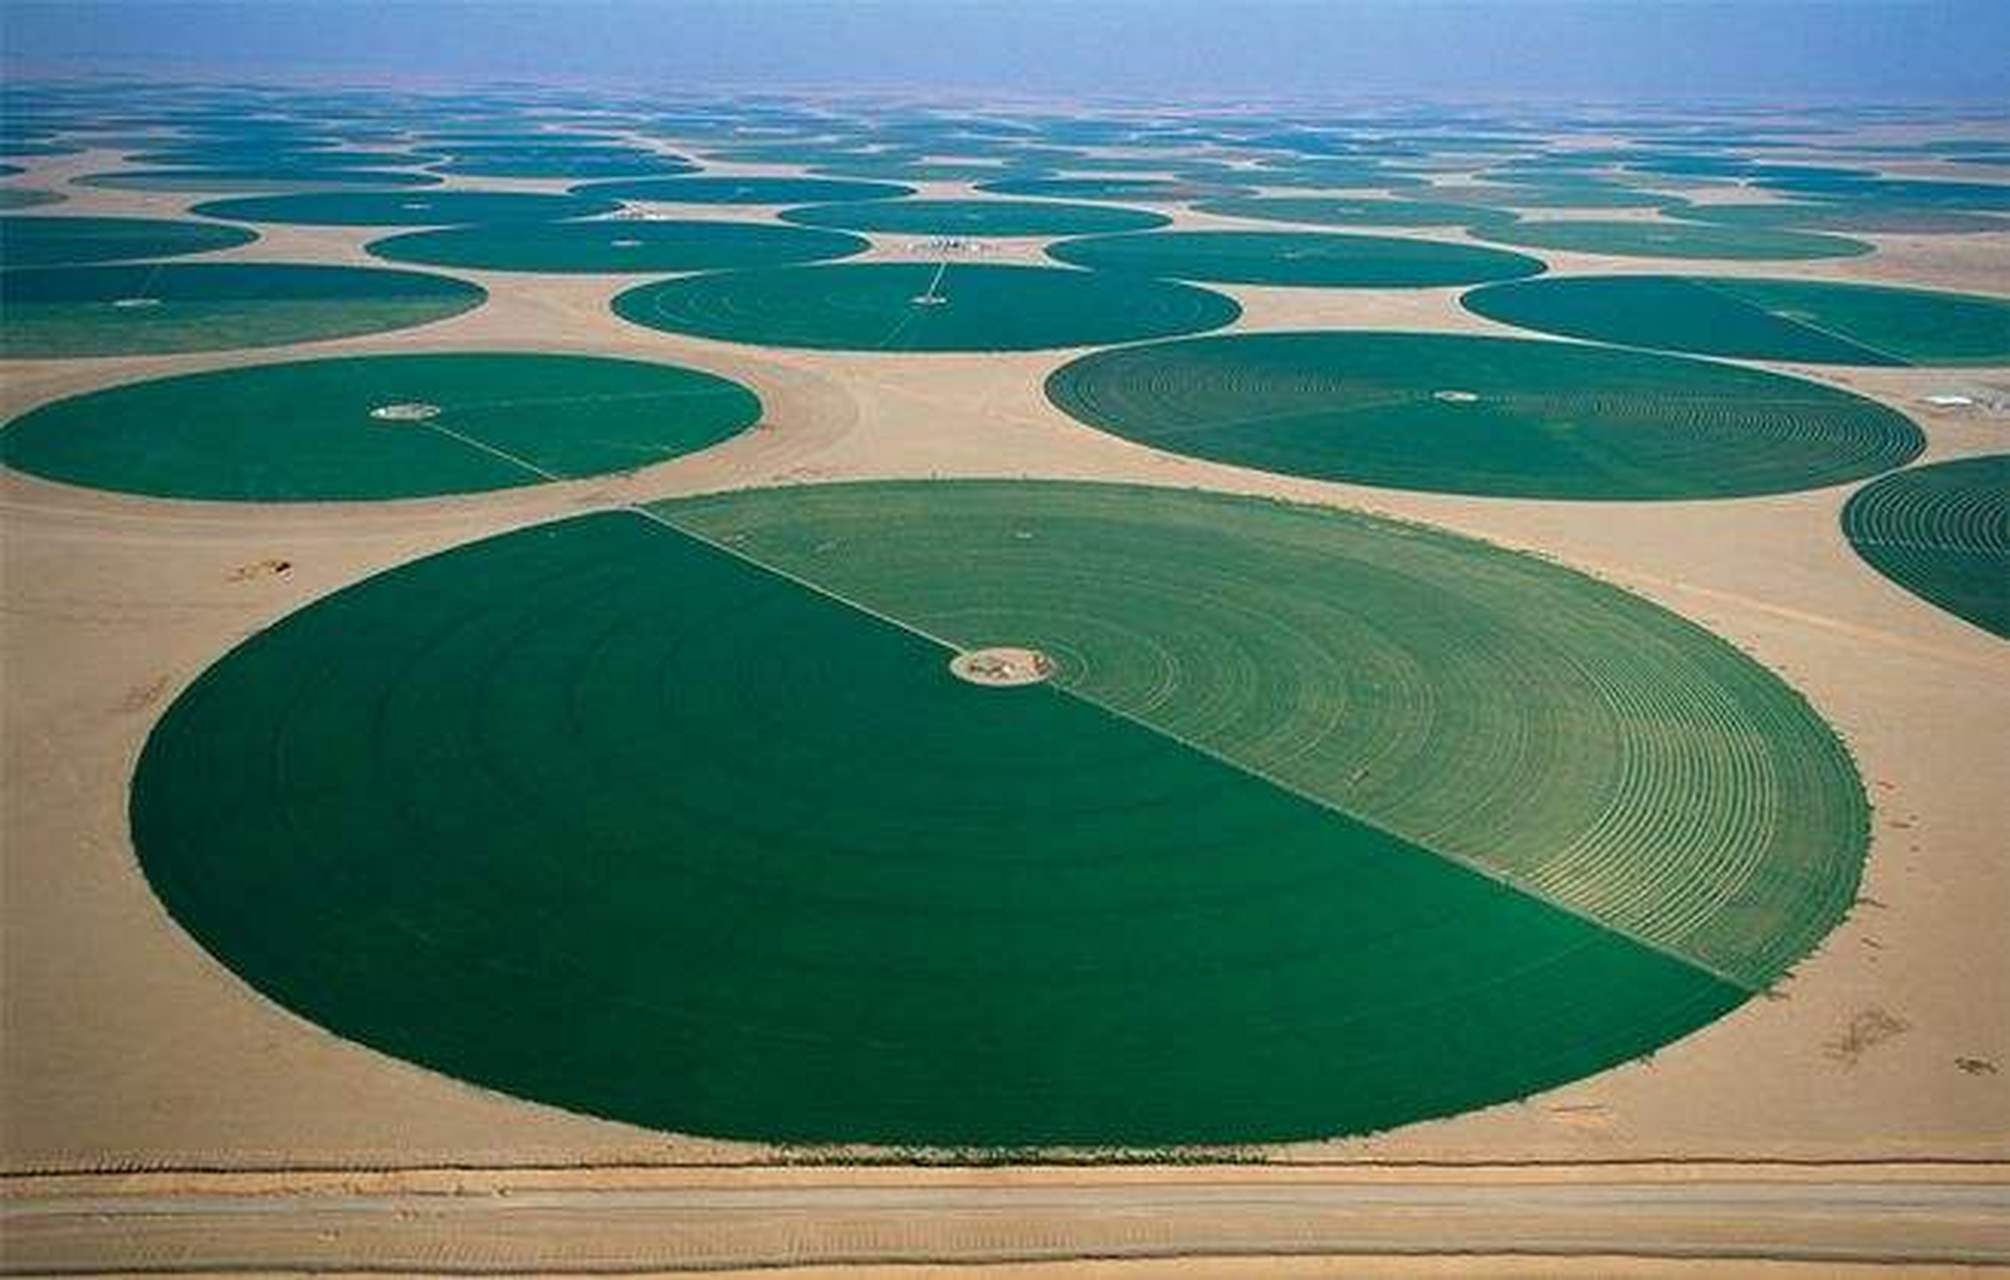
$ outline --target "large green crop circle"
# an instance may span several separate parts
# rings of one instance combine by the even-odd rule
[[[578,518],[482,541],[366,580],[256,634],[198,678],[154,727],[132,785],[132,832],[147,877],[178,922],[255,988],[341,1035],[489,1087],[662,1129],[785,1141],[1007,1146],[1245,1142],[1370,1131],[1515,1098],[1641,1055],[1735,1007],[1817,943],[1852,901],[1866,833],[1862,793],[1841,745],[1798,696],[1727,644],[1636,598],[1533,558],[1361,516],[1195,493],[1062,484],[910,483],[735,494]],[[1052,683],[1003,690],[964,683],[947,669],[956,651],[998,644],[1037,646],[1060,664]]]
[[[1997,635],[2010,640],[2010,454],[1959,459],[1898,471],[1854,493],[1842,513],[1842,530],[1859,555],[1876,570],[1912,594]]]
[[[244,228],[200,221],[113,217],[31,216],[0,218],[0,264],[10,267],[33,267],[158,258],[217,251],[255,241],[257,234]]]
[[[618,209],[618,202],[553,192],[443,191],[351,191],[307,192],[232,198],[199,204],[191,211],[205,216],[251,222],[314,225],[372,226],[441,226],[564,219],[604,214]]]
[[[166,168],[123,170],[82,176],[73,181],[79,186],[121,190],[195,192],[269,192],[290,193],[329,189],[434,187],[444,181],[439,175],[414,171],[308,167],[303,165],[266,165],[219,168]]]
[[[743,176],[693,176],[629,179],[585,184],[571,188],[574,194],[618,200],[711,205],[801,205],[875,200],[913,195],[914,188],[894,183],[805,177]]]
[[[1020,350],[1094,345],[1197,332],[1225,325],[1240,316],[1238,305],[1222,295],[1182,284],[1052,268],[989,264],[861,263],[711,273],[639,286],[616,296],[612,307],[623,318],[649,327],[728,341],[790,347],[900,352]]]
[[[0,272],[0,306],[7,320],[0,328],[0,356],[55,358],[199,351],[279,345],[394,330],[451,317],[481,304],[487,293],[476,285],[448,277],[420,272],[325,265],[258,263],[138,263],[73,267],[25,268]]]
[[[1430,287],[1515,279],[1540,273],[1545,267],[1535,258],[1483,247],[1395,237],[1311,232],[1177,231],[1068,240],[1049,248],[1048,255],[1062,262],[1107,272],[1222,283],[1340,287]]]
[[[1311,196],[1254,196],[1203,200],[1192,206],[1196,211],[1220,216],[1327,226],[1470,226],[1489,221],[1511,220],[1517,215],[1500,209],[1454,202],[1362,197],[1358,198]]]
[[[372,255],[395,262],[507,271],[587,273],[679,272],[788,265],[852,256],[871,247],[864,238],[839,232],[749,222],[597,219],[592,221],[484,224],[405,233],[372,242],[366,247]]]
[[[1736,358],[1877,366],[1990,364],[2010,361],[2010,299],[1884,286],[1764,278],[1643,275],[1592,275],[1495,285],[1465,294],[1461,303],[1476,314],[1525,328],[1593,340]]]
[[[1504,496],[1589,499],[1671,499],[1727,497],[1815,488],[1855,480],[1905,463],[1923,449],[1923,435],[1906,417],[1867,399],[1799,379],[1721,364],[1582,344],[1444,335],[1367,332],[1303,332],[1232,335],[1137,346],[1083,356],[1050,375],[1048,398],[1080,421],[1135,441],[1189,456],[1290,474],[1390,487]]]
[[[0,430],[0,457],[11,467],[70,483],[165,497],[261,501],[386,499],[489,490],[637,468],[717,443],[754,423],[761,409],[754,393],[727,379],[670,365],[571,355],[452,353],[311,360],[204,372],[117,386],[54,402],[19,417]]]
[[[1160,213],[1104,205],[1042,200],[978,199],[902,199],[813,206],[789,210],[780,215],[785,221],[810,226],[870,232],[949,236],[996,237],[1033,237],[1133,231],[1166,225],[1171,219]]]
[[[1612,256],[1738,260],[1802,260],[1870,254],[1874,245],[1842,236],[1782,228],[1648,220],[1564,219],[1482,223],[1469,228],[1474,238],[1514,246]]]

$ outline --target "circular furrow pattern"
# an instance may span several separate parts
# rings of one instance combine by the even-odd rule
[[[1088,355],[1057,370],[1047,381],[1048,398],[1079,421],[1170,452],[1292,474],[1393,487],[1510,496],[1594,499],[1665,499],[1736,496],[1834,485],[1904,464],[1924,447],[1920,430],[1901,415],[1866,399],[1798,379],[1720,364],[1575,344],[1425,334],[1315,332],[1248,334],[1162,343]]]
[[[1853,894],[1866,834],[1861,789],[1835,738],[1792,692],[1721,641],[1638,599],[1533,558],[1365,516],[1194,492],[1076,484],[857,484],[724,494],[520,530],[419,561],[342,591],[251,637],[178,696],[148,740],[133,783],[133,836],[150,883],[194,938],[271,998],[349,1038],[493,1088],[650,1126],[780,1141],[1031,1147],[1262,1141],[1373,1130],[1524,1095],[1643,1054],[1733,1008],[1817,942]],[[1059,664],[1049,684],[982,689],[949,672],[951,650],[1035,648]],[[1699,819],[1696,797],[1734,790]]]
[[[666,507],[672,518],[753,556],[964,645],[1025,643],[1057,657],[1060,684],[1391,830],[1761,987],[1808,951],[1847,907],[1864,841],[1862,800],[1846,755],[1805,704],[1765,671],[1701,630],[1619,592],[1506,552],[1477,553],[1457,539],[1356,518],[1230,499],[1061,485],[851,486],[698,500]]]
[[[1842,514],[1843,532],[1859,555],[1876,570],[1911,593],[1996,635],[2010,639],[2010,538],[2010,454],[1952,460],[1898,472],[1861,489],[1851,497]]]

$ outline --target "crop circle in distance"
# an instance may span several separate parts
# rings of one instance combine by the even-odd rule
[[[1087,346],[1206,331],[1233,322],[1241,310],[1231,298],[1192,285],[1057,268],[982,263],[866,262],[708,273],[637,286],[615,296],[615,314],[646,327],[725,341],[787,347],[890,352],[1008,351]]]
[[[1419,333],[1316,331],[1227,335],[1130,346],[1083,356],[1053,372],[1046,385],[1050,401],[1084,424],[1173,453],[1292,475],[1397,488],[1496,496],[1610,500],[1718,498],[1809,489],[1855,480],[1902,465],[1925,447],[1920,429],[1898,412],[1852,393],[1777,374],[1680,357],[1574,343]]]
[[[1870,366],[1993,364],[2010,361],[2010,299],[1880,285],[1764,278],[1669,275],[1584,275],[1493,285],[1463,295],[1461,305],[1478,315],[1531,330],[1603,342],[1736,358]]]
[[[247,501],[361,501],[483,491],[634,469],[707,447],[749,427],[761,413],[754,393],[727,379],[677,366],[613,358],[521,353],[446,353],[331,358],[208,371],[116,386],[43,405],[0,428],[0,459],[18,470],[72,484],[159,497]]]
[[[29,216],[0,218],[0,264],[10,268],[91,264],[139,259],[154,259],[212,252],[251,243],[257,234],[245,228],[204,221],[122,217]]]
[[[799,225],[856,231],[941,236],[1019,238],[1135,231],[1166,225],[1170,220],[1165,214],[1102,204],[1070,203],[1052,200],[976,199],[902,199],[808,206],[782,212],[782,220]]]
[[[10,269],[0,273],[0,305],[7,317],[0,329],[0,356],[7,358],[60,358],[186,352],[272,346],[395,330],[445,319],[479,306],[488,295],[478,285],[451,277],[414,271],[329,265],[254,262],[140,263]]]
[[[1048,248],[1047,255],[1060,262],[1106,272],[1213,283],[1324,287],[1437,287],[1524,278],[1546,269],[1539,259],[1491,248],[1403,237],[1321,232],[1259,231],[1170,231],[1065,240]]]
[[[788,265],[849,257],[871,247],[864,238],[840,232],[749,222],[610,218],[581,221],[492,223],[407,232],[371,242],[365,247],[372,255],[388,261],[455,268],[554,273],[638,273],[685,272]]]

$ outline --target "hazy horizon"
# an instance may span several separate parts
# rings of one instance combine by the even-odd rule
[[[0,42],[9,78],[94,75],[201,76],[418,84],[504,79],[676,90],[726,87],[1161,99],[1336,99],[1373,96],[1659,101],[1941,102],[2001,110],[2010,100],[2010,4],[1979,0],[1268,0],[936,0],[494,0],[69,0],[15,0],[0,11]]]

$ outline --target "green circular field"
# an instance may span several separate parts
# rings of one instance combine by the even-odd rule
[[[158,258],[217,251],[252,242],[257,234],[245,228],[197,221],[115,217],[30,216],[0,218],[0,262],[9,267],[35,267]]]
[[[1137,346],[1083,356],[1050,375],[1046,393],[1058,407],[1088,425],[1173,453],[1288,474],[1387,487],[1500,496],[1600,500],[1720,498],[1815,488],[1860,479],[1906,463],[1925,446],[1919,429],[1898,413],[1854,394],[1771,373],[1665,355],[1548,341],[1377,332],[1303,332],[1234,335]]]
[[[380,226],[440,226],[498,222],[539,221],[595,216],[617,210],[617,202],[563,194],[522,192],[441,191],[437,192],[319,192],[233,198],[196,205],[191,211],[204,216],[241,221],[309,225]]]
[[[15,210],[42,206],[62,202],[68,198],[58,191],[33,188],[11,187],[0,187],[0,210]]]
[[[1391,237],[1312,232],[1226,231],[1178,231],[1069,240],[1048,248],[1048,256],[1073,265],[1121,274],[1239,284],[1340,287],[1434,287],[1521,278],[1543,272],[1544,264],[1536,258],[1482,247]]]
[[[1531,220],[1477,225],[1470,230],[1475,238],[1518,246],[1612,256],[1744,260],[1802,260],[1863,255],[1873,251],[1869,243],[1840,236],[1780,228],[1717,225],[1656,220],[1620,221],[1572,219],[1568,220]]]
[[[618,316],[648,327],[727,341],[789,347],[902,352],[1023,350],[1096,345],[1199,332],[1231,323],[1241,314],[1237,303],[1221,295],[1187,285],[1052,268],[988,264],[868,263],[812,266],[706,274],[639,286],[618,295],[612,304]]]
[[[1840,204],[1776,202],[1759,204],[1724,203],[1687,206],[1662,210],[1666,216],[1682,220],[1746,227],[1785,227],[1808,230],[1874,234],[1963,234],[2010,231],[2010,217],[1943,208],[1896,205],[1845,203]]]
[[[444,180],[437,175],[413,171],[268,166],[201,169],[166,168],[117,171],[86,175],[73,180],[79,186],[129,190],[191,192],[296,192],[335,188],[408,188],[438,185]]]
[[[507,271],[595,273],[678,272],[788,265],[852,256],[871,247],[866,239],[845,233],[747,222],[594,219],[590,221],[480,224],[407,233],[372,242],[365,248],[376,257],[398,262]]]
[[[2010,362],[2010,299],[1880,286],[1764,278],[1594,274],[1497,285],[1465,294],[1461,304],[1478,315],[1529,329],[1605,342],[1738,358],[1875,366],[1991,364]]]
[[[1492,220],[1512,219],[1515,215],[1499,209],[1451,202],[1369,198],[1263,196],[1208,200],[1195,203],[1194,210],[1222,216],[1326,226],[1470,226]]]
[[[1119,201],[1132,200],[1153,203],[1185,202],[1211,197],[1224,197],[1246,189],[1220,183],[1173,178],[1129,177],[1071,177],[1023,177],[982,183],[978,189],[1002,195],[1098,201]]]
[[[1426,192],[1431,198],[1508,210],[1523,209],[1585,209],[1652,208],[1685,203],[1671,194],[1602,183],[1520,183],[1503,180],[1484,184],[1453,184],[1435,185]]]
[[[1959,459],[1896,472],[1861,489],[1850,498],[1842,513],[1843,531],[1858,554],[1876,570],[1912,594],[2001,637],[2010,639],[2010,453]]]
[[[1251,1142],[1366,1132],[1518,1098],[1640,1056],[1739,1005],[1814,947],[1852,902],[1868,832],[1863,794],[1841,744],[1796,694],[1727,644],[1638,598],[1529,557],[1358,515],[1181,491],[984,482],[790,488],[591,515],[474,543],[369,579],[256,633],[196,680],[155,725],[132,783],[132,833],[147,878],[181,926],[257,990],[340,1035],[490,1088],[658,1128],[739,1138],[1021,1148]],[[1059,665],[1049,684],[985,689],[950,675],[956,652],[994,644],[1037,645]]]
[[[800,225],[882,233],[985,237],[1037,237],[1141,230],[1165,225],[1171,220],[1159,213],[1090,204],[1004,199],[899,199],[806,207],[784,211],[780,218]]]
[[[710,176],[635,179],[585,184],[572,189],[574,194],[595,198],[709,205],[799,205],[866,201],[896,198],[914,194],[914,188],[896,183],[800,177]]]
[[[0,303],[7,320],[0,328],[0,357],[51,358],[183,352],[280,345],[400,329],[450,317],[480,305],[487,293],[471,283],[428,273],[338,266],[260,263],[155,263],[18,269],[0,272]]]
[[[685,160],[634,149],[571,147],[533,148],[463,156],[431,167],[434,172],[471,177],[592,180],[676,175],[696,172],[699,167]]]
[[[633,469],[712,445],[752,425],[761,411],[754,393],[726,379],[670,365],[567,355],[456,353],[313,360],[198,373],[129,384],[53,402],[16,419],[0,431],[0,458],[14,468],[67,483],[163,497],[255,501],[368,500],[482,491]]]

